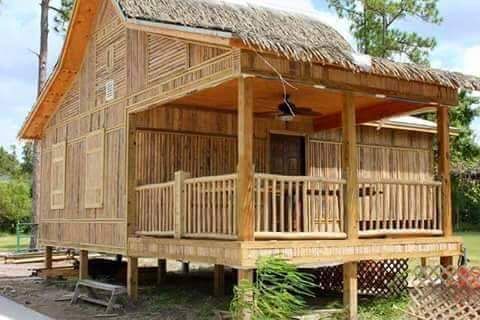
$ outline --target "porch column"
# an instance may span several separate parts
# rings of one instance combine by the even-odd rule
[[[127,194],[127,235],[126,244],[128,249],[128,238],[136,233],[136,228],[136,191],[135,189],[137,185],[136,180],[136,114],[126,114],[128,127],[127,148]]]
[[[449,237],[453,235],[452,218],[451,188],[450,165],[450,154],[449,131],[449,112],[448,107],[437,107],[437,125],[439,149],[439,161],[438,165],[439,169],[439,175],[442,183],[441,204],[443,216],[442,223],[443,232],[445,237]],[[441,257],[441,264],[444,266],[453,265],[453,257]]]
[[[355,240],[359,238],[358,223],[358,163],[355,106],[353,93],[347,92],[343,96],[342,125],[342,134],[343,160],[342,164],[343,174],[343,178],[346,182],[344,189],[344,200],[343,198],[344,211],[345,231],[349,240]],[[344,307],[348,318],[353,320],[358,318],[357,313],[358,298],[357,294],[357,274],[358,262],[348,262],[343,265],[343,278],[344,282],[343,299]]]
[[[241,76],[238,81],[238,171],[237,194],[237,227],[238,239],[241,241],[254,241],[254,221],[253,196],[253,184],[254,180],[253,175],[253,107],[254,103],[253,90],[253,78]]]

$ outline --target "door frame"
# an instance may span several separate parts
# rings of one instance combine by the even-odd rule
[[[308,134],[300,132],[287,130],[268,130],[267,135],[267,146],[266,165],[266,169],[267,173],[271,173],[271,165],[270,167],[271,159],[271,139],[272,135],[280,135],[289,136],[304,137],[304,156],[305,176],[309,176],[309,169],[308,165],[309,161],[309,149],[308,147],[310,138]]]

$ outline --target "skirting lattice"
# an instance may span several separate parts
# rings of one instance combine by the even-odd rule
[[[411,301],[409,307],[409,314],[419,319],[432,320],[454,320],[480,319],[480,268],[455,267],[444,268],[440,266],[434,267],[420,267],[414,270],[414,277],[410,290]]]
[[[399,260],[367,261],[360,262],[358,268],[358,290],[359,294],[376,296],[381,297],[387,297],[396,296],[407,293],[408,281],[408,259],[401,259]],[[343,274],[342,265],[331,266],[318,269],[317,274],[319,281],[320,290],[330,292],[342,292],[343,288]]]

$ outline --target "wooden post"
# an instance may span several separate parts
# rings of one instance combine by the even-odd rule
[[[349,240],[354,240],[359,238],[358,221],[358,192],[359,188],[358,181],[358,156],[356,126],[356,113],[353,94],[350,92],[346,92],[343,97],[342,124],[342,135],[343,161],[342,165],[343,174],[343,178],[346,182],[344,189],[344,200],[343,198],[344,211],[345,231]],[[356,320],[358,317],[357,313],[358,305],[357,270],[357,262],[348,262],[343,265],[343,278],[344,282],[343,293],[343,299],[344,305],[347,315],[347,319]]]
[[[427,265],[427,258],[423,257],[421,259],[421,267],[426,267]]]
[[[87,279],[89,274],[88,265],[88,251],[84,250],[80,250],[79,257],[79,279],[82,280]]]
[[[123,260],[123,255],[116,255],[116,263],[119,265],[121,265]]]
[[[345,311],[346,311],[347,319],[352,320],[358,319],[358,297],[357,293],[358,289],[357,282],[357,270],[358,262],[350,262],[343,265],[343,277],[344,285],[343,300]]]
[[[137,226],[136,225],[136,186],[137,188],[136,174],[136,114],[126,114],[127,120],[128,130],[127,153],[127,199],[127,236],[126,243],[128,248],[128,238],[135,234]]]
[[[158,261],[157,280],[157,284],[160,285],[164,283],[166,278],[167,268],[167,260],[163,259],[159,259]]]
[[[358,239],[359,235],[358,226],[358,158],[355,111],[354,98],[352,93],[348,92],[343,95],[344,102],[342,114],[342,136],[343,158],[343,177],[346,181],[344,188],[344,201],[343,199],[344,210],[345,232],[347,233],[348,239]]]
[[[224,277],[225,277],[224,272],[224,266],[222,265],[215,265],[214,268],[214,295],[218,297],[220,297],[224,295],[224,286],[225,282]]]
[[[183,228],[183,224],[185,213],[185,205],[184,198],[185,200],[184,186],[185,180],[189,178],[190,174],[182,171],[175,172],[174,195],[175,202],[174,200],[175,225],[174,223],[175,238],[180,240],[184,232]]]
[[[238,239],[241,241],[254,241],[254,225],[253,190],[254,177],[253,176],[253,107],[254,103],[253,88],[253,78],[240,77],[238,81],[238,171],[237,194],[237,227]]]
[[[128,296],[131,300],[136,301],[138,297],[138,258],[136,257],[128,257],[127,279],[127,290]]]
[[[53,251],[53,247],[49,246],[46,246],[45,249],[45,268],[47,269],[51,269],[53,265],[52,260]]]
[[[238,269],[237,274],[237,284],[239,284],[246,281],[249,283],[253,283],[254,279],[254,270],[250,269],[246,270],[240,269]],[[244,299],[246,303],[252,304],[254,303],[253,298],[253,292],[249,293],[245,293],[247,294],[242,298]],[[245,310],[242,316],[242,320],[250,320],[252,316],[249,311],[250,310]]]
[[[439,161],[438,165],[439,169],[439,174],[442,184],[442,197],[441,202],[443,217],[442,224],[443,232],[445,237],[451,237],[453,234],[452,219],[451,196],[450,157],[449,128],[449,120],[448,107],[437,107],[437,124],[439,148]],[[444,266],[453,265],[453,257],[441,257],[441,264]]]
[[[189,273],[189,262],[182,262],[182,273],[187,274]]]

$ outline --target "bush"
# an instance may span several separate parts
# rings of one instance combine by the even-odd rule
[[[232,314],[234,319],[242,319],[242,315],[246,313],[250,315],[251,320],[269,320],[273,319],[284,320],[291,319],[295,315],[302,315],[306,310],[306,304],[304,297],[309,296],[313,296],[312,290],[315,285],[313,276],[299,272],[294,265],[279,257],[265,257],[259,259],[257,263],[257,279],[255,284],[245,281],[241,282],[235,289],[235,295],[230,308]]]

